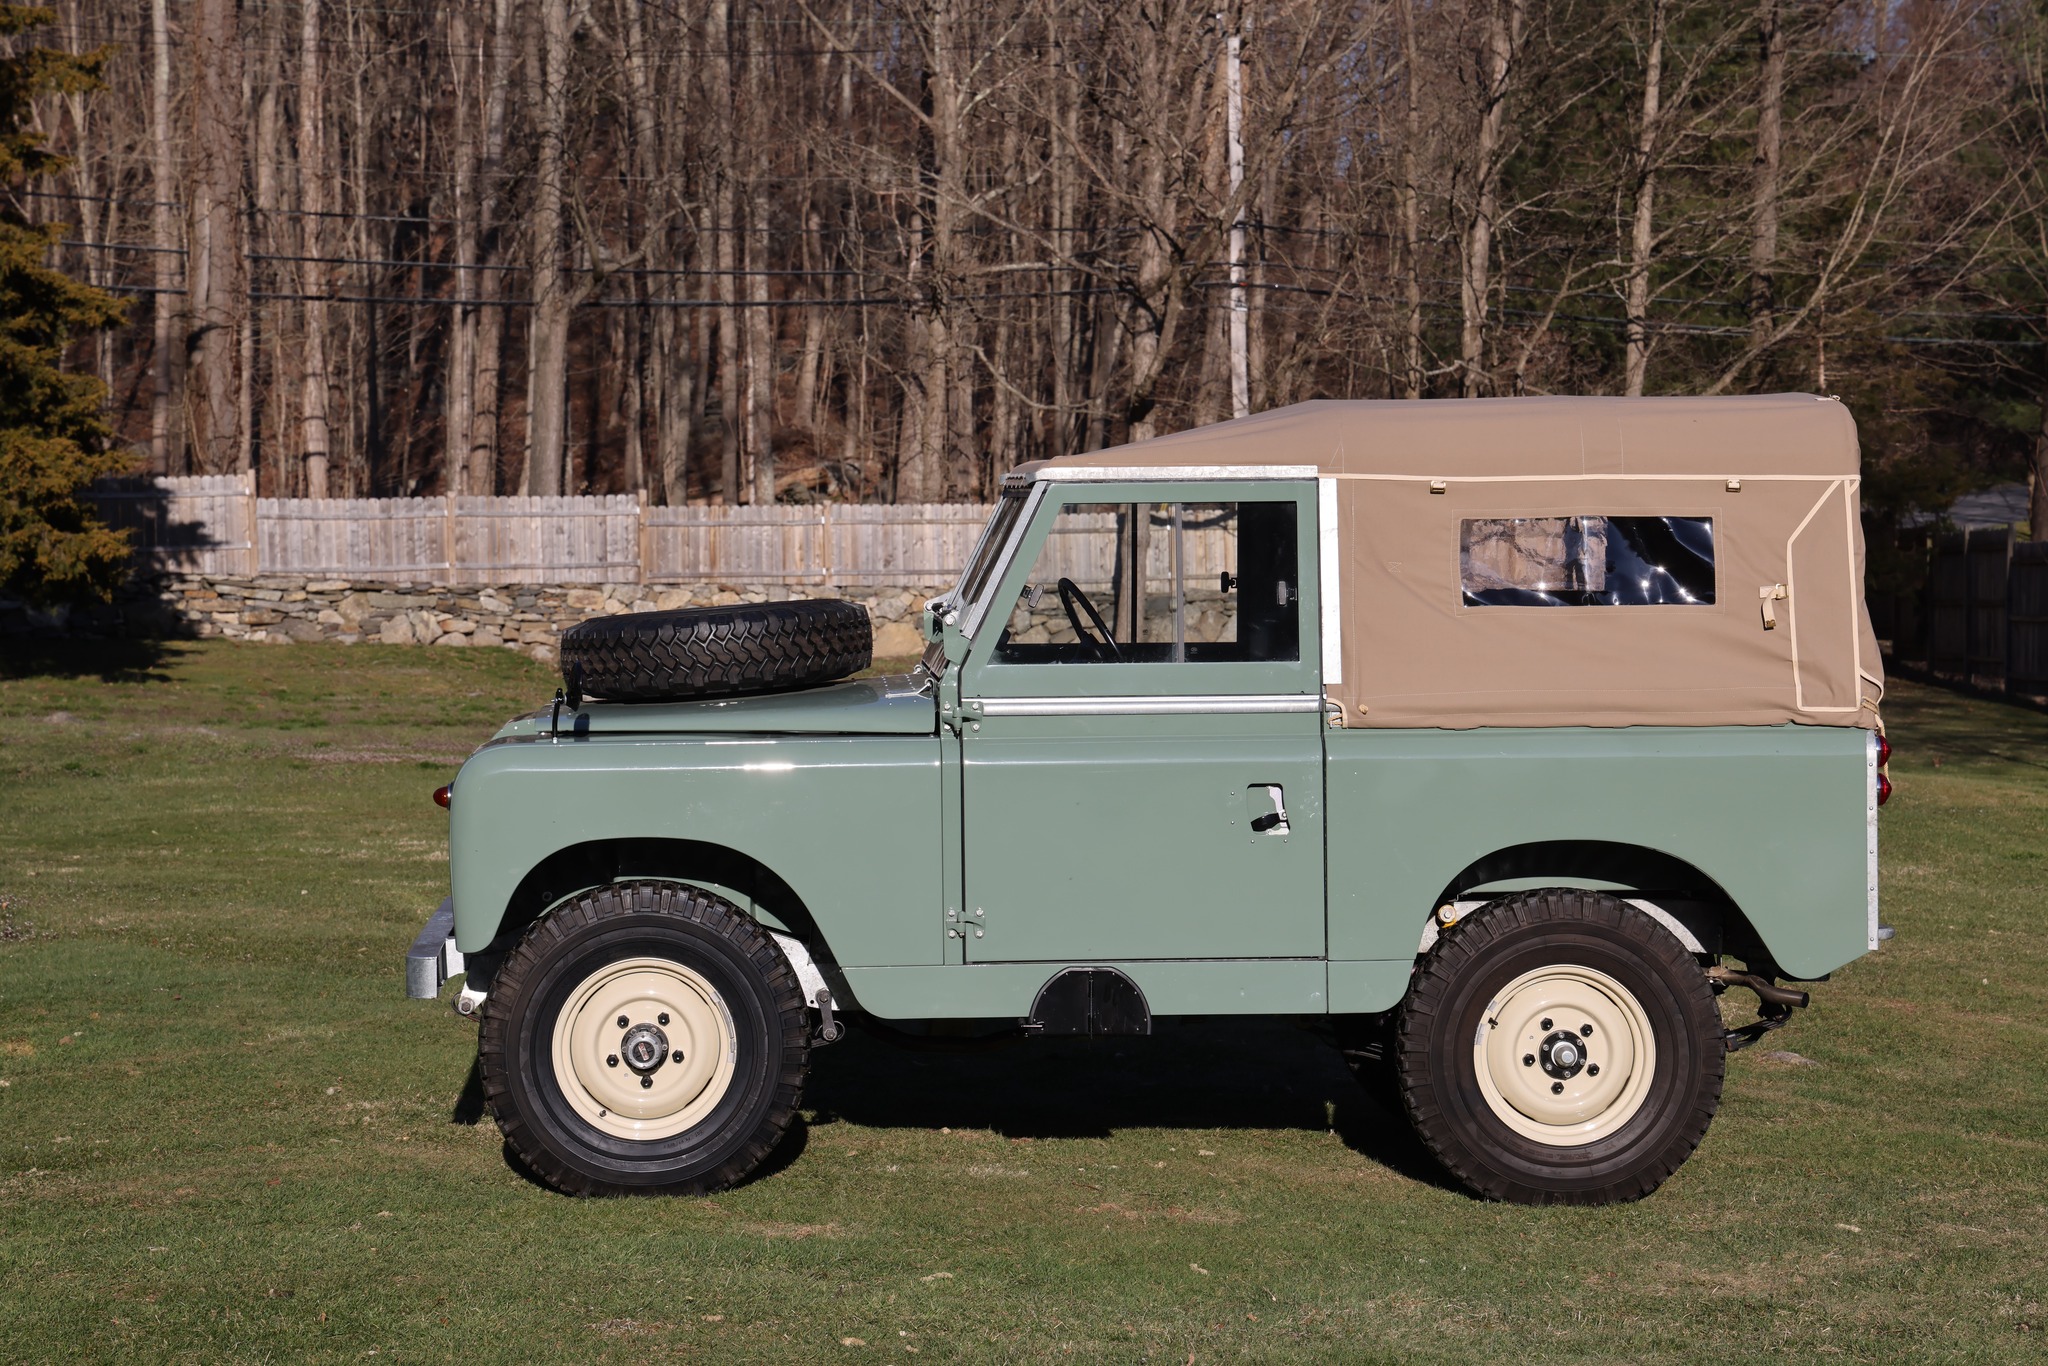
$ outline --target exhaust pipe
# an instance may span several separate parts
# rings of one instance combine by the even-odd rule
[[[1706,970],[1707,979],[1718,984],[1721,990],[1731,985],[1751,990],[1763,1002],[1788,1009],[1805,1008],[1810,1004],[1810,994],[1774,984],[1768,978],[1745,972],[1738,972],[1719,965]]]
[[[1724,1041],[1728,1052],[1739,1051],[1753,1043],[1764,1034],[1788,1023],[1792,1009],[1807,1007],[1810,1001],[1809,993],[1777,985],[1766,977],[1717,965],[1706,969],[1705,974],[1717,994],[1732,986],[1747,989],[1758,997],[1760,1018],[1752,1024],[1724,1032]]]

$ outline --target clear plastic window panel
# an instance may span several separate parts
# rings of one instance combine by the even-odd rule
[[[1463,601],[1466,606],[1598,606],[1711,605],[1715,602],[1714,529],[1710,516],[1569,516],[1467,519],[1461,522],[1461,570]]]
[[[1295,504],[1291,502],[1237,503],[1067,504],[1060,509],[1018,599],[1013,603],[994,657],[1005,663],[1186,663],[1299,659],[1299,594]]]

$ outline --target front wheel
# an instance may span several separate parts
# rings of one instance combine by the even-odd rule
[[[502,963],[485,1004],[479,1050],[485,1090],[506,1141],[536,1176],[559,1191],[582,1195],[702,1193],[744,1180],[780,1142],[798,1106],[807,1060],[807,1019],[797,979],[780,950],[756,923],[722,899],[685,886],[648,882],[604,886],[576,898],[537,923]]]
[[[1712,990],[1697,962],[1662,925],[1615,897],[1555,889],[1513,896],[1483,907],[1441,938],[1421,967],[1399,1020],[1395,1051],[1404,1106],[1424,1143],[1451,1174],[1482,1196],[1522,1203],[1600,1204],[1641,1197],[1656,1189],[1697,1147],[1717,1107],[1726,1064],[1722,1025]]]

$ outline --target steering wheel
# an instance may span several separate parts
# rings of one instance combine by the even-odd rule
[[[1058,579],[1057,590],[1062,607],[1078,638],[1093,649],[1098,662],[1121,660],[1120,650],[1102,616],[1084,592],[1069,578]],[[1082,619],[1082,610],[1092,624],[1095,639]]]

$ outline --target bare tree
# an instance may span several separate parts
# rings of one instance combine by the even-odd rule
[[[521,492],[550,497],[565,492],[565,466],[570,457],[567,439],[567,376],[571,296],[559,260],[564,237],[571,38],[569,0],[538,0],[539,24],[528,24],[525,69],[528,105],[534,125],[534,172],[527,249],[532,307],[529,338],[527,461]]]

